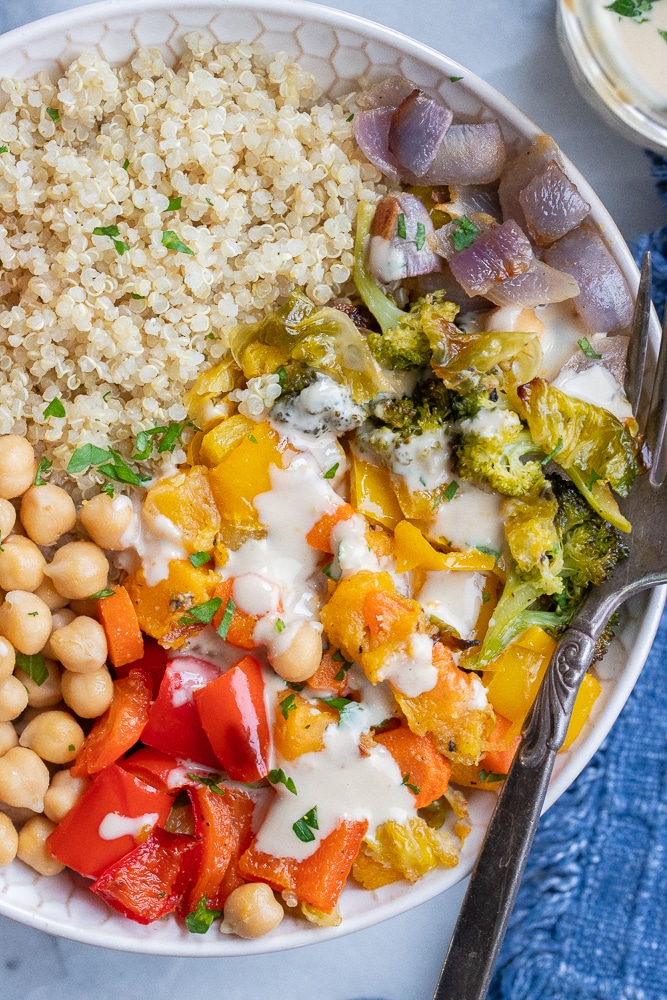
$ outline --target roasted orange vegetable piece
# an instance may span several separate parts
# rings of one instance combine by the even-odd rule
[[[413,817],[403,824],[391,820],[378,827],[374,840],[363,843],[358,856],[354,862],[352,872],[353,878],[367,889],[374,889],[401,879],[414,882],[440,864],[453,868],[458,862],[458,844],[448,831],[431,829],[421,817]]]
[[[486,742],[494,724],[494,712],[490,705],[483,708],[477,708],[480,680],[473,674],[469,674],[457,667],[449,650],[439,642],[433,646],[433,664],[438,668],[438,679],[433,689],[411,698],[394,688],[394,695],[405,716],[411,730],[419,734],[430,734],[438,751],[446,756],[453,762],[464,764],[477,764],[485,750]]]
[[[208,431],[202,438],[199,451],[201,461],[205,466],[213,467],[217,465],[255,429],[255,422],[250,418],[239,413],[221,421]]]
[[[259,851],[253,843],[241,858],[239,864],[240,871],[251,880],[259,880],[268,883],[275,891],[289,891],[300,901],[308,904],[325,913],[330,913],[335,907],[359,850],[368,826],[366,821],[342,820],[339,826],[321,841],[314,853],[300,861],[290,857],[277,857]]]
[[[423,808],[444,794],[447,789],[451,771],[451,764],[443,755],[438,752],[429,736],[414,734],[405,724],[374,736],[375,742],[385,747],[399,766],[405,784],[415,797],[415,808]]]
[[[238,607],[234,607],[234,611],[225,636],[227,642],[239,648],[247,650],[254,650],[258,644],[254,641],[253,634],[260,616],[252,616]],[[234,579],[230,578],[218,584],[214,592],[214,597],[220,598],[222,602],[212,621],[213,626],[217,629],[221,624],[227,610],[230,600],[233,600],[233,593]]]
[[[309,545],[319,551],[327,553],[334,553],[331,544],[331,534],[335,526],[342,521],[350,519],[356,512],[350,504],[342,503],[330,513],[323,514],[313,526],[306,535],[306,540]]]
[[[270,466],[282,467],[282,456],[286,446],[267,422],[257,424],[225,458],[209,471],[209,476],[212,493],[223,521],[236,525],[252,528],[261,526],[253,501],[256,496],[271,490]]]
[[[339,716],[337,710],[324,703],[314,704],[310,702],[299,693],[286,691],[280,693],[278,700],[279,705],[275,715],[273,734],[274,750],[286,760],[293,760],[305,753],[321,751],[324,747],[323,734],[328,725],[338,722]]]
[[[329,638],[332,647],[340,649],[347,660],[358,661],[361,654],[370,648],[370,633],[367,620],[364,613],[364,601],[368,594],[378,591],[383,591],[391,594],[395,593],[394,583],[390,575],[384,572],[375,573],[369,570],[363,570],[340,581],[328,602],[322,609],[321,618],[324,629]]]
[[[126,579],[125,586],[135,607],[140,626],[144,632],[158,640],[163,646],[175,648],[183,644],[186,638],[195,634],[203,628],[203,624],[180,625],[180,620],[186,615],[189,608],[206,603],[212,596],[220,576],[204,567],[195,568],[188,560],[170,560],[168,577],[151,586],[147,583],[142,568]]]
[[[323,655],[320,665],[316,671],[308,680],[308,687],[317,691],[332,692],[339,696],[344,694],[348,687],[347,676],[347,669],[351,665],[339,651],[326,650]]]
[[[369,631],[369,648],[374,649],[389,643],[394,644],[399,643],[415,632],[417,624],[422,616],[422,608],[417,602],[396,593],[392,593],[382,590],[368,592],[363,601],[363,615]]]
[[[148,491],[144,504],[143,514],[150,525],[159,514],[169,519],[177,528],[184,547],[189,554],[203,551],[208,553],[212,550],[215,538],[220,528],[220,515],[209,484],[208,470],[202,466],[195,466],[189,470],[159,481]]]

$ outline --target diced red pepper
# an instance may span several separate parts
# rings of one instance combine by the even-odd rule
[[[173,796],[160,791],[113,763],[97,775],[88,790],[53,830],[47,841],[48,849],[55,858],[86,877],[97,878],[111,865],[134,849],[139,841],[146,838],[153,827],[165,821],[171,808]]]
[[[126,677],[132,669],[142,669],[151,677],[153,685],[153,698],[157,697],[159,689],[168,661],[168,650],[163,647],[152,637],[144,636],[144,653],[141,658],[130,663],[120,666],[115,666],[113,672],[116,677]]]
[[[214,769],[219,768],[219,762],[203,729],[193,699],[193,693],[220,676],[218,668],[208,662],[192,656],[179,656],[171,660],[167,666],[158,695],[150,710],[147,722],[141,735],[142,742],[171,756],[199,763]]]
[[[134,753],[117,761],[120,767],[163,792],[175,792],[189,784],[184,766],[174,757],[151,747],[143,747]]]
[[[112,703],[105,713],[97,719],[83,743],[71,768],[72,775],[76,777],[91,777],[115,761],[130,749],[139,740],[148,718],[152,694],[152,683],[150,677],[142,670],[134,669],[126,677],[115,680]]]
[[[228,789],[226,801],[234,817],[234,839],[230,861],[225,873],[212,899],[213,908],[222,909],[228,897],[234,889],[247,881],[240,870],[239,864],[240,858],[249,847],[253,838],[253,819],[255,803],[249,796],[237,789]]]
[[[259,851],[253,843],[241,858],[239,864],[240,871],[249,880],[255,879],[266,882],[277,891],[289,890],[300,900],[327,914],[333,910],[349,875],[353,863],[359,851],[368,826],[366,821],[343,820],[333,832],[323,839],[313,854],[301,861],[290,857],[278,857]]]
[[[106,870],[92,885],[91,889],[121,914],[141,924],[148,924],[175,910],[192,879],[195,867],[197,842],[194,838],[156,828],[150,835],[147,840]]]
[[[261,665],[254,657],[246,656],[243,660],[208,684],[194,692],[194,699],[202,726],[220,763],[233,780],[248,783],[264,778],[269,770],[270,735],[264,700],[264,682]]]

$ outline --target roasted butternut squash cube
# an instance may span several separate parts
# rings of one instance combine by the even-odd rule
[[[140,626],[145,633],[155,638],[165,647],[176,648],[182,645],[186,639],[201,630],[205,626],[199,623],[183,624],[180,620],[188,617],[187,613],[190,608],[206,603],[212,597],[219,578],[216,573],[203,567],[193,567],[189,560],[172,560],[169,565],[169,576],[153,585],[147,583],[142,568],[128,578],[124,584],[136,609]]]
[[[211,551],[220,528],[220,515],[209,484],[208,470],[202,466],[195,466],[187,471],[157,482],[147,493],[142,514],[150,526],[154,526],[157,516],[166,517],[176,526],[185,550],[190,553]]]
[[[358,662],[362,654],[370,649],[370,632],[369,625],[364,613],[364,602],[367,596],[378,591],[395,594],[394,582],[388,573],[363,570],[345,579],[340,581],[327,604],[322,608],[321,617],[323,626],[332,647],[340,649],[347,659]]]
[[[293,760],[305,753],[321,751],[324,747],[323,734],[328,725],[338,722],[339,714],[337,710],[324,703],[314,704],[306,699],[299,693],[287,691],[279,694],[273,733],[275,751],[286,760]]]

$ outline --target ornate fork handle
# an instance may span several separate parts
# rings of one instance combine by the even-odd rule
[[[564,742],[573,705],[581,681],[593,657],[596,639],[581,628],[570,626],[555,651],[525,727],[522,742],[509,772],[488,828],[483,847],[472,876],[450,947],[433,1000],[484,1000],[525,866],[543,805],[557,752]]]

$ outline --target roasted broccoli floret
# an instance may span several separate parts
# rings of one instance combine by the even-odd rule
[[[499,399],[494,403],[487,397],[480,404],[474,416],[460,421],[458,425],[459,435],[456,451],[459,474],[466,479],[486,481],[495,489],[507,496],[524,496],[542,488],[545,484],[541,461],[534,456],[541,454],[517,414],[505,407]]]
[[[439,429],[449,419],[451,411],[450,394],[439,379],[431,378],[417,385],[412,395],[404,395],[399,398],[382,398],[370,404],[370,413],[376,423],[387,427],[402,440],[425,433],[426,431]]]
[[[365,241],[370,232],[374,209],[367,203],[363,202],[359,205],[355,246],[354,280],[362,300],[378,322],[382,332],[372,332],[368,334],[368,344],[379,364],[386,368],[394,370],[409,370],[428,366],[431,358],[431,346],[423,328],[423,313],[425,308],[436,312],[443,322],[453,322],[459,308],[447,300],[444,293],[437,292],[417,300],[407,312],[399,308],[379,287],[365,265]]]

